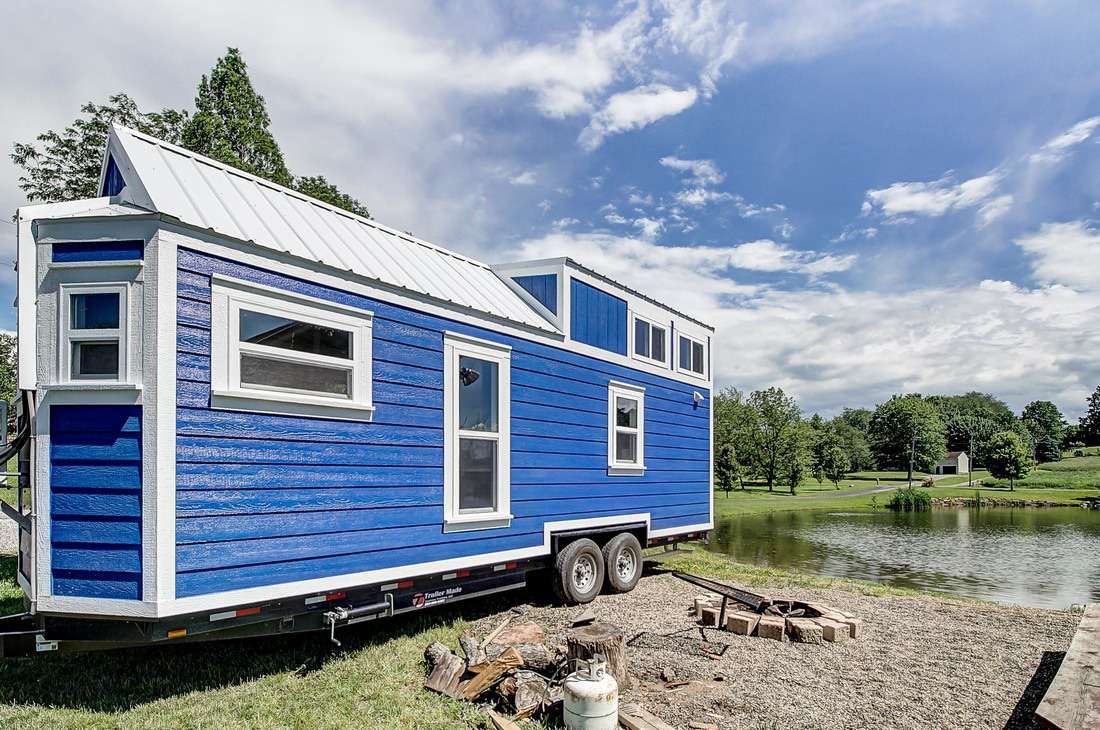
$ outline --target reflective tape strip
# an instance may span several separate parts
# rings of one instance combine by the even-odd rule
[[[260,614],[261,608],[257,606],[231,611],[221,612],[210,615],[209,619],[211,622],[229,619],[239,617]]]
[[[338,600],[346,598],[347,593],[342,591],[332,593],[319,595],[308,597],[304,600],[305,605],[309,605]]]
[[[444,574],[442,577],[443,580],[452,580],[458,578],[462,578],[467,577],[471,574],[469,570],[463,570],[452,573]]]

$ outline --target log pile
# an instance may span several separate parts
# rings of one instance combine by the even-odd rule
[[[468,630],[457,638],[459,654],[438,641],[431,644],[424,650],[428,673],[424,687],[455,699],[482,704],[492,728],[513,730],[518,720],[551,714],[560,719],[562,696],[562,681],[580,662],[601,655],[622,689],[632,686],[628,663],[624,633],[615,626],[595,621],[595,616],[586,611],[575,619],[565,645],[549,646],[544,630],[533,622],[518,620],[515,613],[508,616],[482,641]],[[650,728],[667,727],[646,723],[648,718],[632,719],[631,722],[641,723],[638,727]]]
[[[759,613],[744,605],[729,600],[724,611],[722,609],[722,597],[715,594],[703,594],[695,598],[691,609],[701,626],[717,628],[741,635],[811,644],[821,644],[827,642],[840,642],[859,638],[863,630],[862,619],[835,608],[818,604],[797,601],[779,600],[773,601]]]

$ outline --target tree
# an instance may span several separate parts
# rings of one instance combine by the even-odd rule
[[[1036,459],[1041,462],[1056,461],[1061,457],[1060,444],[1065,434],[1066,424],[1061,413],[1055,404],[1049,401],[1033,401],[1025,406],[1021,415],[1021,420],[1030,435],[1035,448]]]
[[[842,422],[856,429],[865,434],[869,432],[871,418],[873,414],[871,410],[864,408],[844,408],[840,415],[833,420]]]
[[[998,431],[1016,429],[1019,425],[1014,413],[1005,402],[990,394],[972,391],[961,395],[941,396],[931,396],[925,399],[935,407],[945,427],[947,449],[952,450],[966,451],[975,465],[984,465],[987,440]]]
[[[225,56],[218,59],[210,74],[202,76],[195,99],[196,111],[184,127],[182,136],[184,147],[285,186],[290,186],[293,180],[284,160],[281,150],[270,130],[270,120],[263,97],[254,90],[244,61],[237,48],[229,48]]]
[[[1096,390],[1090,395],[1087,401],[1087,409],[1085,415],[1079,419],[1080,433],[1081,440],[1087,445],[1095,445],[1100,444],[1100,386],[1097,386]]]
[[[751,445],[753,460],[758,472],[767,483],[769,492],[773,491],[774,484],[781,475],[780,470],[785,449],[790,446],[789,433],[801,420],[801,412],[794,398],[787,396],[780,388],[772,387],[764,390],[755,391],[748,397],[747,404],[751,413],[751,421],[748,425],[747,441]]]
[[[755,421],[753,413],[741,391],[732,387],[727,387],[713,397],[714,419],[714,438],[716,453],[723,448],[729,449],[728,457],[731,459],[734,478],[744,488],[744,478],[752,463],[752,449],[748,437],[749,431]],[[715,480],[718,484],[721,481],[716,461],[715,468]]]
[[[104,149],[110,124],[115,122],[170,142],[179,142],[181,125],[188,119],[188,112],[166,109],[158,113],[142,113],[132,99],[123,92],[109,97],[107,104],[85,103],[81,108],[82,115],[60,132],[49,130],[38,135],[35,142],[14,144],[11,160],[24,171],[18,183],[29,201],[48,203],[96,197]]]
[[[840,482],[850,469],[850,462],[844,449],[838,444],[833,444],[824,449],[821,455],[821,471],[828,480],[833,483],[835,488],[839,489]]]
[[[829,424],[835,435],[838,443],[844,450],[849,466],[848,471],[862,471],[872,469],[875,463],[867,438],[866,432],[852,425],[847,421],[838,417]]]
[[[10,334],[0,333],[0,398],[10,401],[16,395],[16,364],[17,340],[15,336]]]
[[[298,177],[294,182],[294,188],[304,194],[348,211],[365,218],[371,218],[369,211],[360,201],[341,191],[334,185],[330,183],[322,176],[309,176],[305,177]]]
[[[740,479],[740,465],[736,459],[736,454],[732,443],[726,442],[717,447],[714,459],[715,481],[717,487],[725,491],[727,499],[729,497],[729,493]]]
[[[894,396],[877,407],[873,414],[869,427],[871,447],[880,468],[907,469],[910,464],[910,451],[913,446],[913,466],[919,471],[930,471],[946,452],[945,441],[945,427],[935,407],[919,395]]]
[[[989,471],[995,478],[1010,479],[1010,490],[1014,491],[1014,481],[1027,475],[1034,463],[1027,444],[1021,435],[1013,431],[1003,431],[994,435],[989,441]]]
[[[813,440],[812,428],[804,421],[799,418],[786,431],[781,443],[777,458],[777,473],[789,486],[791,496],[796,494],[796,490],[804,480],[811,463],[811,448]]]
[[[196,98],[197,112],[170,109],[143,113],[132,98],[123,93],[112,95],[103,106],[90,102],[81,107],[81,116],[60,132],[51,130],[39,134],[34,142],[15,144],[10,158],[23,172],[18,183],[30,202],[59,202],[96,196],[104,148],[110,124],[116,122],[170,143],[176,144],[283,185],[292,186],[306,194],[365,217],[370,217],[366,207],[358,200],[342,192],[322,176],[291,177],[277,143],[269,129],[270,121],[263,98],[253,89],[245,63],[237,50],[231,48],[201,80]]]

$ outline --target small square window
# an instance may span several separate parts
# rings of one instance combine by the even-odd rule
[[[60,376],[63,381],[97,380],[102,381],[123,381],[126,370],[127,355],[126,338],[127,286],[123,284],[62,284],[59,290],[62,315],[61,322],[62,343],[60,369]]]
[[[635,314],[633,333],[634,338],[633,351],[636,358],[651,361],[661,365],[666,365],[666,329]]]
[[[705,377],[706,366],[705,347],[702,343],[683,335],[679,335],[679,341],[678,354],[679,370],[693,373]]]

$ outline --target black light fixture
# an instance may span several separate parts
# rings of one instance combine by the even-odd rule
[[[470,368],[462,367],[459,372],[460,380],[463,386],[469,386],[478,380],[480,376],[479,372]]]

